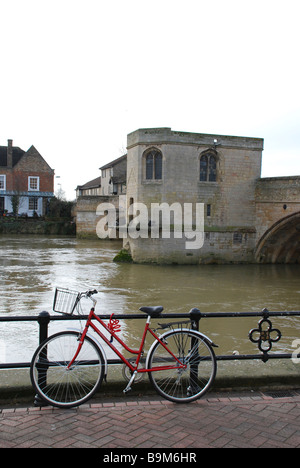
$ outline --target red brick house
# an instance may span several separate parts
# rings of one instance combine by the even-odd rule
[[[33,145],[26,152],[18,147],[13,147],[13,140],[8,140],[8,146],[0,146],[0,214],[13,212],[13,200],[18,206],[18,213],[32,216],[36,214],[40,216],[45,214],[47,209],[47,205],[50,198],[54,196],[54,172]]]

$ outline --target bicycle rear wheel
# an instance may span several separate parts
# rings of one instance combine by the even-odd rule
[[[158,393],[165,398],[176,403],[186,403],[191,402],[201,397],[208,391],[212,384],[216,374],[217,365],[215,355],[211,346],[201,334],[195,331],[186,329],[184,330],[175,330],[166,333],[160,338],[167,347],[186,368],[179,368],[178,363],[166,349],[157,341],[149,352],[148,363],[147,368],[157,368],[157,370],[149,371],[148,373],[150,381]],[[172,366],[172,369],[158,369],[165,366]]]
[[[105,370],[105,362],[101,351],[91,338],[86,336],[79,354],[70,369],[66,368],[74,356],[79,346],[78,336],[78,332],[66,331],[54,335],[50,337],[38,347],[32,359],[30,371],[30,375],[33,386],[40,397],[48,404],[62,408],[70,408],[84,403],[96,392],[102,382]]]

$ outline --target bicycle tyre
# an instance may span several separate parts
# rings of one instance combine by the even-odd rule
[[[160,338],[167,346],[181,363],[186,365],[186,369],[179,369],[148,371],[150,381],[157,392],[166,399],[178,403],[186,403],[194,401],[204,395],[210,388],[214,380],[217,369],[217,364],[215,354],[211,346],[205,337],[197,331],[186,329],[181,330],[174,330],[164,334]],[[177,362],[166,350],[158,340],[149,351],[148,363],[147,368],[149,369],[161,366],[178,366]]]
[[[67,370],[67,366],[75,354],[79,344],[78,339],[80,333],[73,331],[66,331],[52,335],[39,346],[35,352],[31,361],[30,374],[32,384],[37,393],[47,404],[61,408],[70,408],[81,405],[91,398],[99,388],[102,382],[105,371],[105,363],[102,352],[92,339],[86,336],[81,350],[70,370]]]

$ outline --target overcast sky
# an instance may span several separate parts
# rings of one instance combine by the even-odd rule
[[[257,137],[265,138],[262,176],[300,175],[300,142],[299,135],[300,107],[299,22],[300,4],[299,0],[132,0],[0,0],[0,51],[1,55],[0,92],[0,145],[7,145],[7,139],[13,139],[14,145],[26,150],[33,144],[54,170],[69,200],[75,197],[75,188],[100,175],[99,167],[122,155],[126,150],[127,134],[139,128],[152,127],[169,127],[178,131]]]

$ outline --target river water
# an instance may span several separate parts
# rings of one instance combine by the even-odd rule
[[[193,307],[198,307],[203,312],[259,311],[266,306],[271,311],[300,311],[300,267],[296,265],[232,265],[170,266],[117,264],[111,261],[122,245],[117,242],[94,241],[63,237],[59,238],[26,236],[22,237],[12,237],[0,236],[0,279],[1,289],[0,316],[28,315],[36,315],[43,310],[53,313],[52,306],[55,287],[60,286],[81,291],[95,287],[99,292],[97,296],[97,312],[107,314],[140,313],[138,309],[143,305],[164,305],[164,313],[187,312]],[[231,354],[236,351],[242,353],[257,353],[257,346],[249,341],[248,336],[249,329],[257,327],[258,318],[201,319],[200,327],[202,331],[213,339],[219,346],[218,354]],[[9,362],[29,361],[38,342],[38,326],[36,322],[0,323],[0,361]],[[283,336],[279,343],[273,344],[273,350],[280,352],[291,352],[293,339],[300,338],[300,318],[272,318],[273,327],[281,329]],[[137,346],[138,341],[144,322],[140,320],[122,321],[122,336],[133,346]],[[66,327],[65,322],[54,322],[50,327],[50,332]]]

